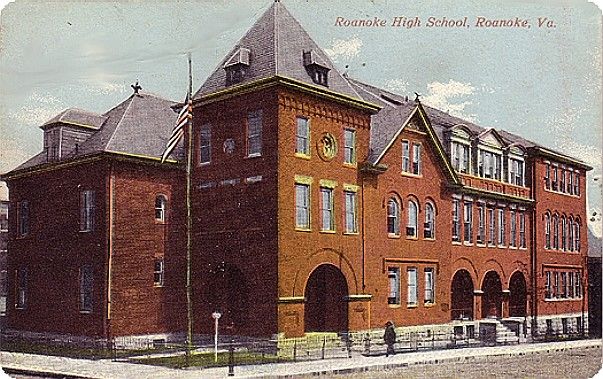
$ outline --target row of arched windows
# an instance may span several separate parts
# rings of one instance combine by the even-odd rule
[[[387,227],[388,235],[393,236],[400,236],[401,214],[401,205],[399,200],[395,197],[391,197],[388,201],[387,206]],[[419,232],[419,203],[413,199],[407,200],[406,217],[406,223],[405,236],[412,238],[418,238]],[[435,239],[435,205],[428,200],[425,204],[423,231],[423,237],[427,239]]]
[[[548,212],[545,215],[545,248],[549,249],[565,251],[580,251],[580,219],[576,217],[575,219],[571,216],[567,217],[563,215],[560,216],[556,213],[552,215]]]

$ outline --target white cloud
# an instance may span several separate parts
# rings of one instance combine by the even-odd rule
[[[406,81],[402,79],[391,79],[386,82],[385,87],[387,89],[395,93],[402,95],[406,95],[408,90],[409,83]]]
[[[330,48],[326,48],[325,51],[333,61],[337,61],[338,58],[344,58],[348,60],[355,57],[359,55],[361,48],[363,44],[362,40],[356,36],[353,36],[346,40],[338,39],[333,41]]]
[[[29,126],[38,126],[49,120],[63,110],[67,108],[64,103],[55,97],[49,94],[40,94],[34,91],[28,98],[20,109],[12,111],[8,114],[9,118],[18,124]]]
[[[478,116],[466,112],[465,108],[473,102],[465,99],[475,93],[476,88],[469,83],[460,82],[450,79],[448,83],[432,82],[427,85],[428,94],[422,97],[422,102],[458,117],[465,119],[469,121],[476,122]]]
[[[13,169],[30,157],[29,153],[26,152],[24,148],[11,139],[5,138],[2,142],[2,149],[0,149],[0,173],[5,173]]]

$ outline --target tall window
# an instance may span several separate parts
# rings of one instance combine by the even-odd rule
[[[559,188],[560,192],[565,193],[566,191],[566,174],[565,167],[562,166],[560,169]]]
[[[29,219],[29,205],[28,201],[21,201],[17,203],[17,210],[18,232],[18,236],[24,236],[28,235],[30,230]]]
[[[200,151],[199,160],[200,164],[207,164],[211,162],[211,126],[207,124],[201,126],[200,133]]]
[[[387,226],[388,234],[393,235],[399,235],[400,233],[399,227],[400,223],[400,218],[399,220],[400,213],[399,204],[395,199],[391,198],[388,202],[387,211],[388,209],[387,218]]]
[[[553,166],[551,172],[552,176],[551,181],[551,187],[553,191],[557,191],[558,189],[558,168],[557,166]]]
[[[300,117],[297,118],[296,133],[296,153],[301,155],[310,156],[310,123],[308,119]]]
[[[568,171],[568,177],[567,192],[571,195],[575,194],[574,193],[574,188],[573,181],[574,175],[572,171]]]
[[[400,268],[394,268],[390,267],[388,270],[388,279],[389,287],[388,300],[388,304],[394,305],[398,305],[401,303],[400,288]]]
[[[551,170],[550,163],[546,163],[545,170],[545,188],[547,189],[551,189]]]
[[[260,156],[262,153],[262,111],[260,110],[248,113],[247,122],[247,156]]]
[[[516,213],[513,209],[510,212],[510,237],[509,246],[512,247],[517,247],[517,230],[516,217]]]
[[[464,173],[469,173],[470,155],[470,147],[469,145],[457,142],[451,142],[451,159],[453,167],[459,172]]]
[[[433,268],[427,268],[424,270],[425,278],[425,285],[424,304],[433,304],[435,301],[435,277]]]
[[[550,250],[551,246],[551,220],[549,215],[545,213],[545,248]]]
[[[417,231],[418,209],[417,204],[413,201],[408,201],[408,215],[407,222],[406,235],[410,237],[417,237]]]
[[[452,240],[456,242],[459,242],[461,237],[460,236],[460,200],[456,199],[453,199],[452,216]]]
[[[552,245],[553,249],[559,249],[559,219],[557,215],[554,215],[552,219],[553,220],[552,224],[553,230],[553,243]]]
[[[565,216],[562,216],[561,219],[561,243],[560,248],[561,250],[565,250],[567,246],[567,229],[566,220]]]
[[[162,258],[156,258],[154,261],[154,273],[153,278],[154,286],[155,286],[159,287],[164,285],[164,259]]]
[[[94,191],[90,190],[85,190],[80,192],[80,231],[92,231],[93,227],[94,215]]]
[[[15,283],[16,283],[15,293],[16,299],[15,304],[15,308],[20,309],[25,309],[27,302],[27,269],[23,268],[15,270],[16,279]]]
[[[581,248],[580,241],[580,225],[578,220],[575,220],[574,227],[574,237],[575,241],[574,246],[575,244],[575,250],[579,252]]]
[[[356,215],[357,211],[356,196],[355,192],[348,191],[344,191],[345,203],[345,225],[347,233],[355,233],[358,231],[357,226]]]
[[[576,296],[575,292],[574,277],[574,273],[572,272],[568,272],[568,297],[573,298]]]
[[[498,243],[500,246],[504,246],[506,242],[505,239],[505,216],[504,209],[500,208],[498,210]]]
[[[464,205],[464,242],[471,243],[472,243],[472,203],[470,202],[465,202]]]
[[[560,297],[560,287],[559,276],[559,272],[554,272],[554,297],[556,298]]]
[[[421,172],[421,145],[414,142],[413,147],[412,168],[412,173],[418,176]]]
[[[163,195],[157,195],[155,199],[155,220],[159,222],[165,222],[166,218],[167,202],[167,198]]]
[[[4,202],[0,202],[0,231],[4,232],[8,231],[8,203]]]
[[[568,288],[567,273],[565,272],[561,272],[561,297],[563,298],[567,298],[568,292]]]
[[[576,171],[574,173],[574,194],[578,196],[580,195],[580,178],[579,173],[580,172]]]
[[[494,245],[495,243],[495,212],[494,208],[489,207],[487,210],[488,214],[488,245]]]
[[[433,204],[428,201],[425,205],[425,215],[424,234],[424,238],[429,239],[435,239],[435,210]]]
[[[574,272],[575,292],[576,296],[581,298],[582,296],[581,276],[580,272]]]
[[[517,159],[509,158],[509,182],[516,185],[520,186],[524,186],[524,161]]]
[[[478,229],[477,233],[476,242],[479,244],[484,244],[485,242],[485,216],[486,218],[485,209],[485,205],[483,204],[479,204],[478,207]]]
[[[334,222],[334,208],[333,193],[333,189],[324,187],[321,187],[321,211],[322,227],[321,225],[323,231],[334,231],[335,227]]]
[[[407,268],[408,288],[408,292],[407,303],[409,306],[413,306],[417,304],[417,268]]]
[[[525,216],[525,212],[521,211],[520,210],[519,217],[519,247],[522,248],[526,248],[526,227]]]
[[[303,229],[310,229],[310,186],[306,184],[295,184],[296,202],[296,228]]]
[[[349,129],[344,129],[344,163],[349,164],[356,164],[356,150],[355,152],[356,137],[355,130]]]
[[[575,242],[574,235],[574,224],[573,219],[571,216],[568,220],[567,224],[568,234],[568,250],[570,251],[574,251]]]
[[[480,150],[479,161],[479,165],[478,172],[479,176],[492,179],[501,180],[501,155],[499,154],[483,150]]]
[[[79,305],[81,312],[91,312],[93,304],[93,276],[92,267],[89,265],[85,265],[80,268],[79,279],[79,292],[80,296]]]
[[[546,285],[545,298],[548,299],[552,298],[552,288],[551,273],[550,271],[546,271],[545,273],[546,277]]]
[[[405,172],[410,172],[410,145],[409,141],[403,140],[402,143],[402,171]]]

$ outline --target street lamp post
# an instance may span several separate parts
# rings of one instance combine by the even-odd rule
[[[217,311],[212,313],[212,318],[214,319],[215,325],[214,345],[215,349],[215,361],[217,364],[218,358],[218,336],[219,320],[222,315],[220,312]]]

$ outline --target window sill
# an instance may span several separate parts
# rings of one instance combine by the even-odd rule
[[[452,244],[455,245],[459,245],[459,246],[463,244],[459,241],[454,241],[453,239]]]
[[[407,304],[407,308],[409,309],[418,308],[418,305],[416,304]]]
[[[435,237],[431,238],[424,238],[425,241],[429,241],[432,242],[436,241]]]
[[[388,308],[396,309],[401,308],[401,304],[388,304]]]
[[[431,308],[436,306],[436,303],[434,302],[430,303],[425,303],[424,306],[426,308]]]
[[[357,163],[348,163],[344,162],[343,165],[343,167],[352,168],[357,168]]]
[[[296,152],[294,155],[295,157],[307,160],[310,160],[311,158],[312,157],[308,154],[300,153]]]
[[[503,249],[507,247],[506,245],[497,245],[498,248]]]
[[[336,234],[336,230],[320,230],[320,233],[327,234]]]
[[[163,288],[164,286],[164,284],[156,284],[154,283],[153,287],[156,288]]]
[[[211,162],[200,162],[197,167],[207,166],[210,165]]]
[[[571,301],[576,302],[581,301],[584,299],[581,297],[577,298],[553,298],[545,299],[545,302],[549,302],[553,303],[556,302]]]
[[[479,247],[483,248],[486,247],[486,244],[482,243],[476,243],[476,246]]]
[[[90,233],[93,231],[91,230],[79,230],[79,233]]]
[[[414,241],[418,240],[418,237],[416,236],[406,236],[406,239],[409,240],[416,240]]]
[[[359,235],[359,232],[343,232],[343,236],[344,235],[356,236]]]
[[[82,314],[92,314],[92,311],[90,310],[80,310],[79,313]]]
[[[162,220],[155,219],[155,225],[165,225],[167,224],[165,220],[162,221]]]
[[[312,230],[308,228],[303,228],[295,227],[295,231],[302,232],[311,232]]]
[[[263,155],[260,153],[255,153],[257,154],[253,154],[247,155],[244,157],[245,159],[254,158],[260,157]]]
[[[415,174],[410,172],[402,171],[401,170],[401,175],[406,177],[417,178],[421,178],[423,177],[422,174]]]
[[[473,243],[471,242],[464,241],[463,244],[463,246],[473,246]]]
[[[398,234],[394,234],[388,233],[388,238],[393,239],[400,239],[401,237],[402,236]]]
[[[15,310],[22,311],[27,309],[24,307],[17,307],[16,305]]]

